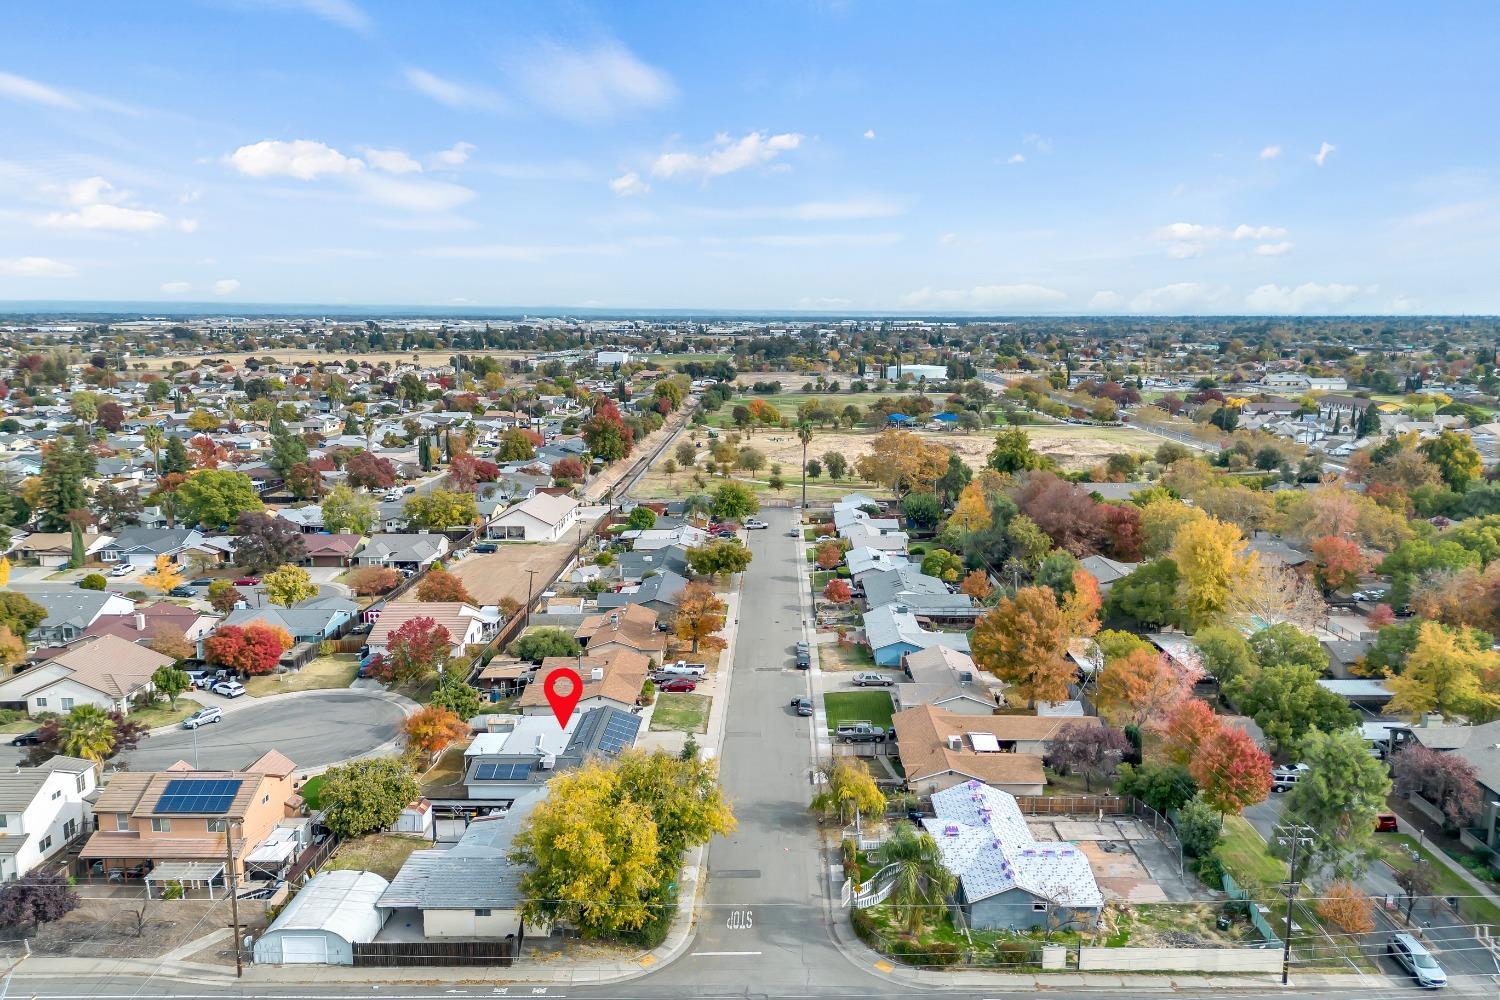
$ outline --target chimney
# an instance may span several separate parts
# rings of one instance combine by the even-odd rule
[[[145,628],[145,616],[143,612],[137,611],[134,615],[135,630],[142,633]]]

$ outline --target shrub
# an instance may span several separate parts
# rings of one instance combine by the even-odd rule
[[[319,643],[319,652],[320,656],[331,656],[336,654],[339,645],[334,640],[324,639]]]
[[[1036,959],[1034,951],[1031,945],[1025,942],[1012,940],[998,940],[994,943],[997,964],[1012,968],[1034,963]]]
[[[1203,856],[1197,859],[1194,864],[1194,868],[1202,882],[1213,889],[1222,886],[1226,872],[1220,850],[1216,847]]]
[[[106,577],[98,573],[91,573],[81,578],[77,586],[81,589],[95,591],[104,591],[107,585],[107,581]]]
[[[640,696],[640,703],[644,706],[649,706],[654,703],[656,696],[656,687],[654,683],[648,679],[643,684]]]

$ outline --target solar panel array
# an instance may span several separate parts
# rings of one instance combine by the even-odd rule
[[[226,812],[242,785],[242,781],[238,779],[176,779],[168,782],[153,811],[159,814],[221,814]]]
[[[526,779],[532,766],[528,761],[518,763],[480,763],[475,770],[475,780],[492,781],[490,780],[515,781]]]
[[[634,744],[639,729],[639,717],[622,713],[611,713],[603,734],[599,741],[599,748],[601,752],[611,756],[617,756],[625,749]]]

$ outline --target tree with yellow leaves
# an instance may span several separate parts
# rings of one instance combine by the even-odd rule
[[[11,573],[12,565],[8,557],[0,556],[0,587],[7,586]]]
[[[1066,656],[1069,641],[1073,634],[1053,591],[1050,587],[1028,586],[1019,589],[1013,597],[1002,598],[993,609],[979,618],[971,635],[972,654],[978,666],[1009,684],[1016,695],[1029,707],[1037,701],[1055,701],[1067,699],[1068,684],[1076,677],[1076,669]]]
[[[1178,596],[1184,619],[1194,629],[1212,623],[1224,615],[1235,593],[1255,573],[1258,563],[1257,554],[1245,552],[1246,543],[1236,526],[1207,517],[1183,524],[1178,530],[1171,549],[1171,557],[1179,571]]]
[[[1143,550],[1149,556],[1161,555],[1170,551],[1179,530],[1186,524],[1205,519],[1206,515],[1200,509],[1186,505],[1176,500],[1163,498],[1149,502],[1141,510],[1141,531],[1144,541]]]
[[[695,580],[687,585],[682,592],[674,621],[674,634],[678,639],[691,642],[691,652],[698,653],[702,644],[708,644],[710,648],[722,648],[725,642],[714,635],[724,626],[727,605],[716,593],[710,583],[704,580]]]
[[[925,443],[920,437],[912,432],[891,429],[878,434],[872,443],[870,452],[860,457],[855,464],[856,470],[861,477],[889,488],[899,496],[903,496],[918,485],[926,484],[930,487],[946,471],[949,453],[944,446]]]
[[[1500,696],[1487,689],[1482,679],[1500,674],[1500,653],[1479,648],[1470,630],[1455,631],[1433,622],[1423,622],[1419,627],[1417,641],[1400,674],[1388,677],[1385,683],[1393,693],[1390,710],[1418,719],[1428,714],[1466,717],[1473,721],[1482,721],[1500,708]]]
[[[183,584],[184,579],[179,569],[169,556],[163,554],[156,557],[154,570],[142,576],[139,581],[145,586],[164,594]]]
[[[978,482],[971,481],[961,491],[948,523],[966,533],[984,530],[992,525],[992,517],[981,486]]]
[[[13,633],[7,625],[0,625],[0,666],[10,666],[21,663],[25,659],[26,649],[24,642]]]

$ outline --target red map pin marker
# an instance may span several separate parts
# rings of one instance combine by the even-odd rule
[[[582,679],[576,671],[570,668],[562,667],[551,672],[544,683],[544,693],[561,728],[566,729],[582,693]],[[566,682],[564,691],[558,690],[560,681]]]

